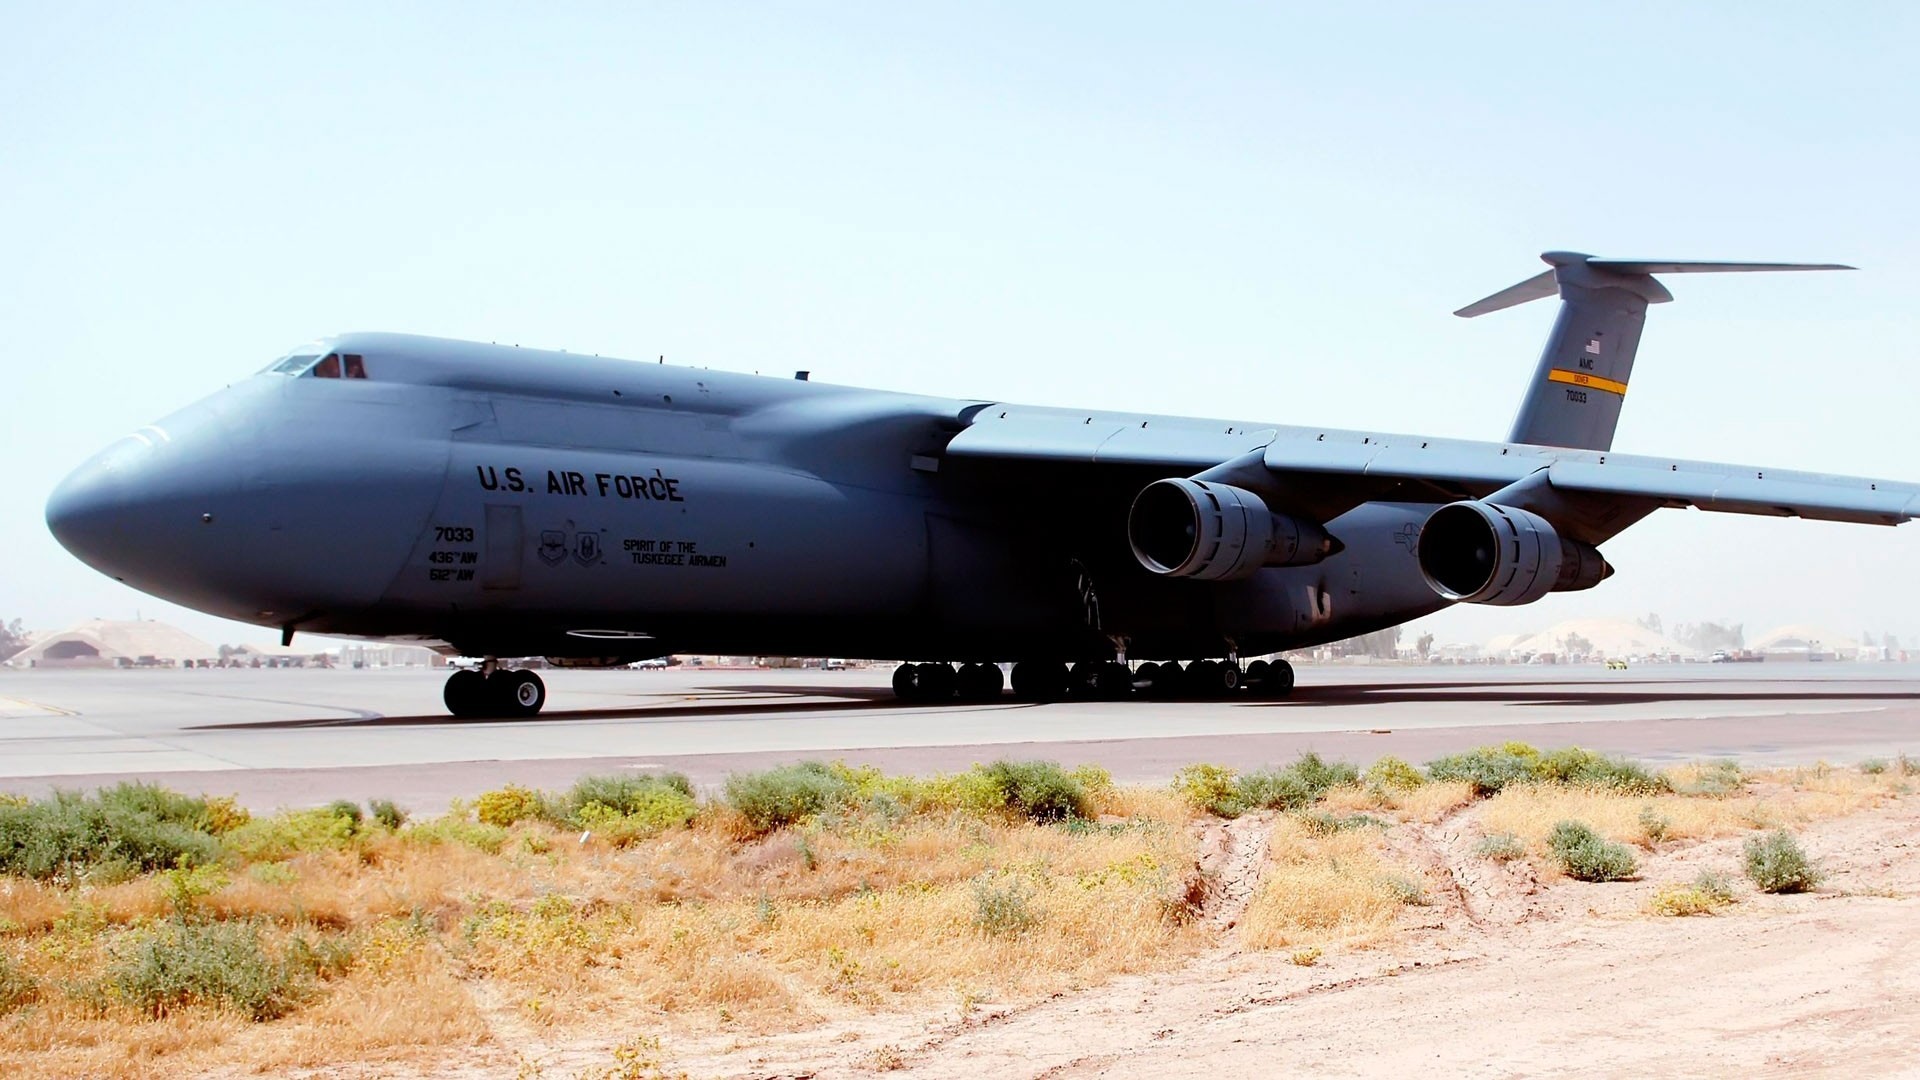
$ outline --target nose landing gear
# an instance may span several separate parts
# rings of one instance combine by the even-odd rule
[[[503,669],[497,666],[497,662],[490,658],[478,669],[465,669],[452,673],[443,689],[443,700],[449,712],[457,718],[522,718],[537,715],[545,705],[547,694],[543,680],[532,671]]]

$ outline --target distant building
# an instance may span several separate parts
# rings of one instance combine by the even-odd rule
[[[178,628],[155,621],[92,620],[36,639],[29,647],[6,661],[12,667],[90,668],[175,667],[219,660],[218,649]]]

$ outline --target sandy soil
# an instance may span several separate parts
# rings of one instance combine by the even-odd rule
[[[1371,948],[1331,949],[1312,967],[1295,966],[1285,952],[1248,951],[1236,945],[1233,925],[1256,888],[1271,818],[1261,814],[1204,827],[1201,861],[1215,885],[1205,914],[1224,944],[1173,972],[1124,979],[1026,1004],[943,1001],[916,1013],[849,1013],[809,1030],[771,1035],[672,1033],[634,1074],[746,1077],[1135,1077],[1458,1073],[1490,1076],[1594,1074],[1709,1075],[1920,1075],[1920,802],[1901,800],[1880,809],[1810,825],[1798,835],[1829,876],[1817,892],[1796,897],[1746,892],[1720,915],[1679,918],[1651,916],[1645,906],[1659,886],[1738,866],[1739,838],[1668,846],[1643,858],[1638,881],[1597,885],[1541,876],[1525,862],[1499,865],[1471,855],[1473,806],[1435,825],[1398,825],[1389,839],[1396,859],[1424,869],[1433,904],[1409,908],[1396,935]],[[535,1034],[508,1024],[496,1033],[499,1044],[423,1070],[420,1075],[559,1077],[606,1075],[618,1037],[542,1045]],[[412,1074],[414,1067],[389,1063],[370,1072],[325,1070],[326,1076]]]

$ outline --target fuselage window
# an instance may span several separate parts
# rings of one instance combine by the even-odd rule
[[[341,377],[341,365],[339,356],[335,354],[329,354],[314,367],[312,374],[317,378],[331,378],[336,379]]]
[[[344,366],[344,377],[351,379],[366,379],[367,375],[362,354],[343,354]]]

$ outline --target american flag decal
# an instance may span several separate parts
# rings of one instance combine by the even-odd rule
[[[1588,354],[1595,355],[1599,355],[1601,351],[1600,341],[1596,338],[1588,341],[1585,350]]]

